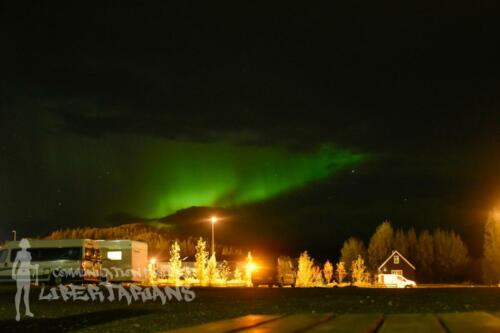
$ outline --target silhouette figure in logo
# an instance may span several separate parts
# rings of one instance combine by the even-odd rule
[[[31,247],[29,241],[24,238],[19,242],[19,247],[22,249],[17,252],[12,268],[12,279],[16,280],[17,287],[17,291],[15,297],[16,321],[20,321],[20,305],[22,293],[24,292],[25,315],[29,317],[34,317],[33,313],[30,311],[29,302],[29,294],[31,282],[31,278],[30,269],[34,267],[31,263],[32,258],[30,252],[26,250]]]

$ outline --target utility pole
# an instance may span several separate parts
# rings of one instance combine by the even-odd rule
[[[212,247],[211,251],[213,256],[215,252],[215,245],[214,228],[215,224],[217,221],[217,217],[213,216],[211,217],[212,233]]]

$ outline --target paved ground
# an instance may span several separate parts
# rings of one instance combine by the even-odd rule
[[[260,333],[272,333],[277,332],[286,333],[290,332],[313,333],[396,333],[408,332],[413,333],[468,333],[472,332],[491,333],[500,333],[500,313],[473,312],[461,312],[437,314],[347,314],[339,315],[331,313],[312,313],[285,315],[248,315],[175,330],[169,332],[176,333],[206,333],[221,332]]]
[[[15,322],[14,298],[15,286],[0,286],[0,331],[61,332],[69,331],[90,332],[153,332],[186,326],[190,326],[211,321],[251,314],[333,313],[337,314],[348,313],[435,313],[473,311],[485,311],[496,312],[500,311],[500,288],[425,288],[396,290],[392,289],[369,289],[347,288],[324,289],[260,288],[203,288],[193,289],[196,294],[195,300],[191,302],[182,302],[172,301],[162,305],[160,301],[143,303],[139,301],[128,305],[126,301],[118,302],[50,301],[38,299],[40,290],[36,289],[31,291],[31,306],[36,318],[24,319],[19,323]]]

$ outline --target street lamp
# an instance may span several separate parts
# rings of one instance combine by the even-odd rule
[[[14,241],[18,240],[17,239],[17,234],[16,230],[12,230],[13,238]]]
[[[211,218],[212,232],[212,244],[211,244],[212,249],[211,250],[213,256],[215,252],[214,232],[214,227],[217,221],[217,217],[216,216],[212,216]]]

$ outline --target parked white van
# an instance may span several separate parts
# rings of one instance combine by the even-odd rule
[[[95,240],[83,239],[39,240],[29,239],[30,246],[27,250],[31,255],[31,264],[37,267],[36,272],[32,272],[32,279],[44,282],[49,282],[55,284],[74,282],[96,282],[101,280],[101,260],[98,246]],[[14,282],[12,279],[12,265],[15,260],[17,252],[21,250],[19,246],[19,241],[8,241],[0,250],[0,282]]]
[[[379,273],[377,282],[379,287],[396,288],[411,288],[416,287],[416,285],[415,281],[410,280],[400,275],[396,274],[380,274]]]

